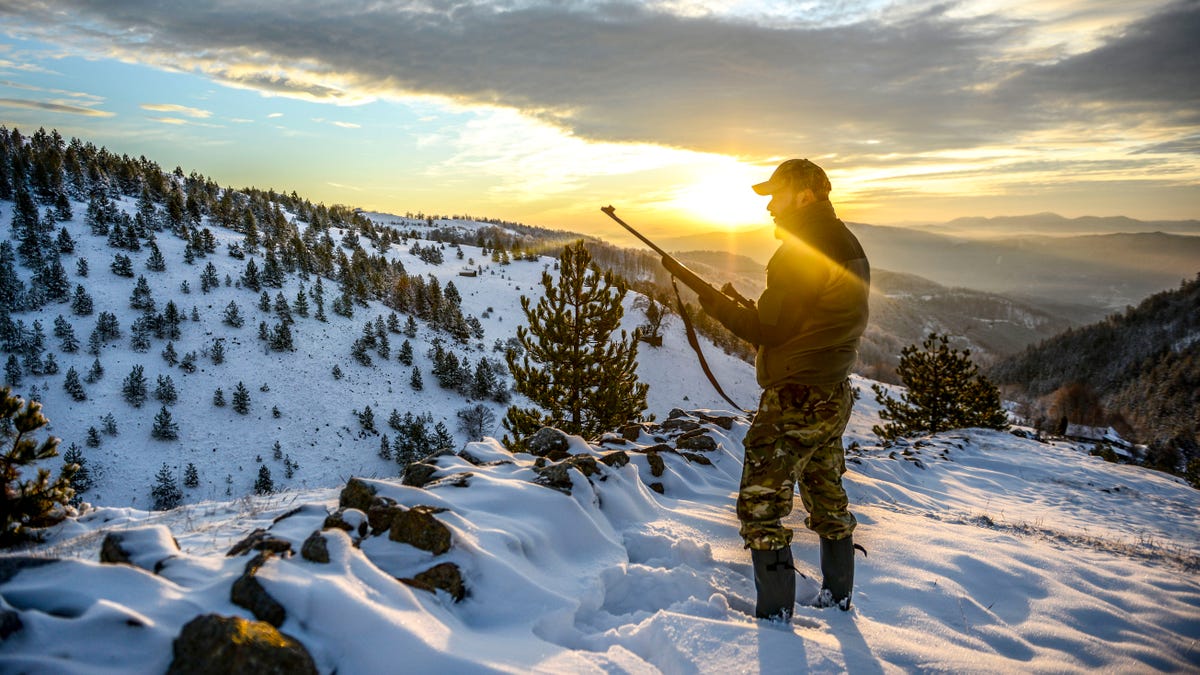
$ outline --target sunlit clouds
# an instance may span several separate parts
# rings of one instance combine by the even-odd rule
[[[376,210],[462,212],[586,230],[594,226],[597,206],[619,201],[650,213],[662,227],[766,224],[765,202],[748,190],[785,157],[808,157],[826,167],[841,214],[860,221],[889,222],[1055,210],[1067,216],[1118,213],[1147,219],[1196,217],[1200,191],[1200,4],[1193,0],[1004,2],[1000,0],[800,2],[777,0],[653,0],[649,2],[559,3],[546,0],[406,3],[301,1],[284,6],[263,0],[201,5],[128,0],[0,1],[0,88],[0,119],[10,126],[60,126],[93,133],[99,141],[138,138],[138,124],[168,125],[180,131],[173,156],[193,157],[198,171],[228,171],[233,180],[311,189],[319,200],[352,195],[357,204]],[[243,157],[202,153],[215,144],[233,146]]]

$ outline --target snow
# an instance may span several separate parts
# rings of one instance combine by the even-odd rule
[[[424,489],[401,485],[393,465],[375,457],[378,437],[360,438],[350,408],[433,410],[450,423],[463,400],[428,381],[424,393],[407,389],[407,369],[394,362],[368,370],[349,361],[348,346],[379,306],[322,324],[300,320],[297,355],[263,355],[252,333],[260,318],[249,293],[226,287],[202,297],[195,280],[187,304],[207,304],[201,326],[185,325],[179,353],[199,348],[233,297],[248,316],[242,346],[230,345],[228,362],[187,376],[174,412],[183,439],[175,445],[148,439],[156,404],[133,410],[119,398],[120,381],[133,363],[147,362],[147,377],[169,371],[156,352],[133,354],[122,344],[105,348],[106,375],[85,406],[70,403],[56,378],[37,378],[56,436],[76,435],[115,410],[121,431],[84,455],[107,469],[95,507],[53,529],[45,543],[13,553],[58,561],[4,575],[9,559],[0,557],[0,612],[15,612],[24,626],[0,642],[0,673],[162,673],[171,662],[173,641],[184,624],[203,613],[254,617],[229,597],[249,558],[224,554],[257,527],[299,547],[335,508],[345,479],[356,474],[402,506],[432,506],[451,533],[452,548],[441,556],[381,537],[325,529],[330,563],[316,563],[295,555],[269,558],[256,577],[288,613],[280,630],[304,643],[322,673],[479,672],[625,673],[1194,671],[1200,668],[1200,493],[1174,477],[1089,456],[1083,444],[1041,442],[1001,431],[963,430],[881,446],[869,430],[880,422],[868,379],[853,378],[861,394],[844,439],[850,450],[845,481],[867,556],[858,556],[853,610],[848,612],[799,606],[792,624],[755,620],[751,563],[738,535],[734,504],[748,419],[727,408],[699,374],[677,324],[667,328],[663,349],[643,348],[638,374],[651,385],[651,411],[663,420],[673,408],[735,417],[731,429],[703,422],[717,446],[707,466],[664,452],[665,472],[656,477],[643,450],[673,437],[650,427],[635,442],[591,444],[573,437],[570,451],[598,455],[624,448],[632,461],[588,478],[573,470],[570,494],[536,484],[535,457],[511,452],[493,438],[463,445],[460,455],[438,458],[439,480]],[[485,343],[516,333],[519,293],[535,291],[543,264],[517,262],[475,279],[454,278],[469,314],[491,307]],[[175,467],[194,460],[204,480],[179,509],[144,512],[152,475],[164,460]],[[92,265],[89,287],[100,310],[125,306],[133,281],[110,277],[102,239],[77,236]],[[277,438],[302,469],[280,494],[242,497]],[[800,603],[817,593],[819,546],[798,505],[786,523],[794,529]],[[459,566],[469,593],[461,602],[398,582],[445,561]],[[717,376],[740,405],[756,404],[753,368],[705,344]],[[230,391],[239,379],[251,389],[254,412],[248,420],[208,403],[216,385]],[[101,541],[124,530],[137,566],[98,563]],[[463,260],[429,267],[396,249],[410,272],[454,275]],[[175,240],[158,237],[171,273],[183,267]],[[174,279],[154,285],[160,305],[179,283]],[[59,354],[62,373],[77,356],[85,371],[92,356]],[[41,313],[47,334],[64,305]],[[234,495],[224,497],[224,473],[237,475]],[[326,373],[338,362],[348,377],[337,384]],[[82,341],[95,320],[72,320]],[[299,281],[290,278],[283,294],[294,298]],[[282,420],[270,419],[271,404],[284,409]],[[628,329],[641,319],[628,311]],[[270,376],[270,392],[257,389]]]

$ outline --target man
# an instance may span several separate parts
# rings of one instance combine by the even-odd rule
[[[868,320],[869,263],[857,239],[836,216],[828,197],[831,187],[823,169],[806,159],[791,159],[783,162],[766,182],[752,186],[758,194],[771,197],[767,207],[777,225],[775,235],[782,243],[767,265],[767,285],[754,308],[741,307],[716,292],[700,296],[702,308],[737,335],[757,346],[756,375],[763,392],[757,414],[745,437],[745,462],[737,504],[740,532],[752,555],[757,595],[756,616],[790,619],[795,599],[795,573],[790,545],[793,533],[780,522],[792,510],[794,486],[798,480],[801,499],[809,514],[804,524],[819,535],[823,584],[816,606],[849,609],[854,565],[853,531],[856,524],[840,479],[846,468],[841,438],[852,408],[852,392],[848,378],[857,356],[857,346]]]

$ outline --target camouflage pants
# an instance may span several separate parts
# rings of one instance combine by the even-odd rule
[[[802,502],[808,513],[805,525],[823,538],[840,539],[850,536],[857,522],[848,509],[848,500],[840,480],[846,468],[841,436],[848,421],[852,404],[852,395],[849,380],[837,384],[821,386],[790,384],[764,389],[756,416],[744,439],[745,458],[737,506],[741,534],[748,548],[762,550],[779,549],[790,544],[793,532],[781,524],[781,519],[792,511],[794,487],[798,481]]]

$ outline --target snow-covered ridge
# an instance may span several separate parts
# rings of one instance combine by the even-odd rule
[[[754,620],[747,614],[754,597],[748,555],[741,547],[733,505],[747,419],[717,410],[677,412],[662,424],[606,436],[598,446],[567,436],[545,457],[512,453],[493,440],[470,444],[461,452],[430,459],[424,488],[389,480],[355,480],[346,488],[186,506],[163,514],[105,507],[60,527],[54,539],[32,554],[67,559],[0,575],[1,610],[21,623],[0,646],[5,669],[33,672],[162,672],[172,661],[172,642],[190,620],[205,613],[254,619],[255,613],[232,600],[256,550],[227,558],[226,553],[258,528],[261,547],[293,551],[265,556],[253,577],[283,613],[260,612],[305,647],[320,672],[393,672],[398,662],[418,672],[593,672],[654,673],[951,671],[956,672],[1048,672],[1190,670],[1199,666],[1200,613],[1198,492],[1167,475],[1104,462],[1071,444],[1046,444],[999,431],[959,431],[884,447],[873,444],[868,429],[878,421],[873,403],[858,402],[845,440],[859,444],[850,454],[846,483],[868,558],[859,557],[853,612],[799,608],[792,626]],[[797,592],[801,603],[816,590],[817,543],[796,512],[789,518],[802,579]],[[393,534],[397,512],[430,514],[449,537],[420,540]],[[453,582],[433,592],[412,581],[438,566],[457,569],[466,594],[456,603]],[[125,536],[135,566],[96,563],[105,536]],[[159,530],[145,530],[151,524],[170,529],[181,551]],[[314,552],[314,531],[323,541],[324,553]]]

